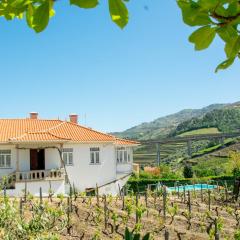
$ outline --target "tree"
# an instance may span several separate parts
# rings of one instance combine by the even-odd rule
[[[189,41],[194,44],[196,50],[202,50],[209,47],[217,34],[224,42],[225,48],[226,60],[219,64],[216,69],[216,73],[220,69],[225,69],[232,65],[236,58],[240,56],[240,33],[239,29],[240,19],[240,0],[176,0],[182,12],[183,21],[188,25],[192,27],[200,27],[193,32],[189,38]],[[26,19],[28,26],[37,32],[41,32],[47,27],[49,20],[55,13],[53,9],[56,0],[0,0],[0,16],[4,17],[8,20],[11,20],[15,18]],[[127,25],[129,17],[128,10],[125,3],[130,0],[108,0],[110,14],[112,21],[116,23],[120,28],[124,28]],[[98,6],[100,0],[69,0],[70,4],[86,9],[94,8]]]
[[[0,16],[5,17],[6,20],[12,20],[16,18],[21,19],[26,19],[27,23],[30,28],[34,29],[36,33],[43,31],[47,27],[50,18],[54,16],[55,12],[54,7],[56,0],[0,0]],[[125,3],[129,0],[108,0],[110,14],[112,21],[116,23],[120,28],[124,28],[128,22],[128,10]],[[81,8],[87,9],[94,8],[99,4],[99,0],[69,0],[71,5],[75,5]]]
[[[232,151],[231,153],[230,151],[230,156],[232,168],[232,172],[235,177],[240,177],[240,153],[238,152],[236,152]]]
[[[232,65],[236,58],[240,56],[240,38],[239,34],[240,14],[240,1],[238,0],[177,0],[178,6],[181,8],[183,20],[186,24],[192,27],[201,26],[189,36],[189,41],[195,45],[195,50],[201,50],[205,49],[209,47],[213,41],[217,34],[225,43],[225,48],[226,60],[219,64],[216,69],[216,73],[220,69],[225,69]]]
[[[187,178],[192,178],[193,177],[193,173],[192,166],[188,164],[187,163],[184,167],[183,172],[184,177]]]

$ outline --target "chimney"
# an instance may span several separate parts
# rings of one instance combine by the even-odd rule
[[[77,124],[78,124],[78,115],[74,113],[75,114],[70,114],[69,116],[70,122]]]
[[[38,113],[36,112],[30,112],[30,119],[38,119]]]

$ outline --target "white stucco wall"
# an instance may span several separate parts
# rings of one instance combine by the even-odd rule
[[[117,173],[128,173],[132,172],[132,163],[118,163],[117,166]]]
[[[64,145],[65,148],[73,148],[73,166],[66,166],[70,181],[73,183],[78,190],[83,191],[87,188],[95,188],[97,183],[99,187],[100,186],[108,182],[110,182],[116,179],[116,168],[115,153],[115,149],[113,144],[75,144],[69,145]],[[90,147],[100,147],[100,164],[90,164]]]
[[[59,168],[61,165],[61,161],[59,153],[57,149],[49,148],[50,149],[45,149],[45,169],[52,169]]]
[[[30,171],[30,150],[28,149],[19,149],[17,150],[18,149],[14,150],[19,152],[19,170],[22,171]]]
[[[103,143],[99,144],[64,144],[63,148],[73,148],[73,166],[65,166],[71,183],[80,191],[85,191],[86,188],[95,188],[96,185],[101,186],[117,179],[117,174],[122,173],[128,173],[132,171],[132,153],[131,155],[131,163],[117,164],[116,161],[116,146],[108,143]],[[14,145],[0,145],[0,149],[10,149],[12,154],[11,160],[12,168],[0,168],[0,177],[7,175],[12,172],[16,171],[17,150],[19,156],[19,171],[30,171],[30,149],[16,149]],[[49,169],[60,168],[61,165],[59,153],[57,149],[49,148],[45,150],[45,169]],[[48,181],[42,181],[40,182],[29,182],[29,191],[34,194],[39,192],[40,185],[48,193],[49,185]],[[100,147],[100,164],[90,164],[90,147]],[[117,194],[119,191],[118,182],[117,182],[103,188],[99,191],[108,193]],[[53,181],[55,192],[60,193],[60,192],[65,193],[63,182]],[[19,195],[24,187],[24,183],[16,183],[16,194]],[[26,146],[21,147],[32,148],[45,147],[43,146]],[[125,182],[121,181],[120,186],[122,187]]]
[[[48,196],[49,194],[50,186],[50,182],[48,181],[34,181],[32,182],[27,182],[27,192],[31,192],[30,193],[35,196],[39,196],[40,188],[41,186],[43,196]],[[51,190],[53,191],[54,195],[60,194],[64,194],[65,192],[65,184],[63,180],[54,180],[56,181],[51,181]],[[14,195],[19,197],[24,195],[25,184],[24,182],[18,183],[16,183],[14,194]]]

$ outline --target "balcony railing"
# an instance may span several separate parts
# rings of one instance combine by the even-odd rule
[[[53,169],[51,170],[36,170],[32,171],[16,172],[16,181],[18,182],[25,181],[29,181],[46,180],[64,180],[65,178],[65,174],[64,169]]]

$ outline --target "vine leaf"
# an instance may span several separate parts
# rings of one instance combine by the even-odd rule
[[[198,29],[190,35],[189,40],[190,42],[195,44],[195,50],[202,50],[208,48],[209,46],[212,42],[216,35],[216,33],[215,28],[211,28],[210,26],[205,26]]]
[[[98,0],[70,0],[70,4],[72,4],[78,6],[78,7],[87,9],[96,7],[99,3]]]
[[[123,29],[127,24],[129,19],[128,10],[125,4],[122,0],[109,0],[109,9],[110,15],[112,19],[112,21],[116,23],[119,27]]]
[[[236,58],[230,58],[226,60],[219,64],[215,70],[216,73],[220,70],[226,69],[227,68],[233,64],[235,59]]]
[[[32,23],[31,23],[34,30],[38,33],[44,30],[47,26],[49,22],[50,14],[50,9],[51,9],[50,5],[50,1],[48,0],[46,0],[33,11],[32,19]]]

